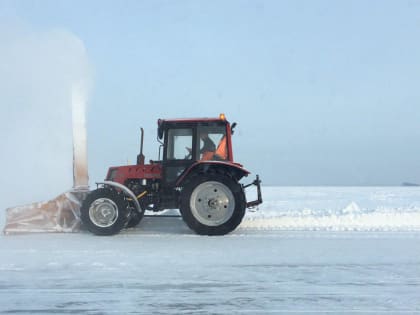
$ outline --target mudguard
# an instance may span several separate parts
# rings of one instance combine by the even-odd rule
[[[134,193],[127,187],[119,183],[111,181],[105,181],[101,182],[97,182],[96,184],[99,185],[107,185],[121,189],[125,194],[131,198],[135,205],[136,209],[139,213],[143,213],[144,211],[141,207]]]
[[[202,171],[206,172],[212,169],[224,169],[226,173],[231,173],[238,182],[242,177],[247,176],[250,172],[243,168],[241,164],[223,161],[198,161],[192,165],[183,172],[176,182],[176,186],[182,186],[183,181],[191,174],[196,171]]]

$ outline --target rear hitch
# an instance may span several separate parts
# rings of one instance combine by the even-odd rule
[[[245,189],[251,186],[255,185],[257,188],[257,199],[253,201],[247,202],[246,207],[248,208],[252,208],[257,206],[263,202],[262,200],[261,187],[261,180],[259,179],[259,175],[256,175],[256,179],[251,183],[246,185],[243,185],[243,189]]]

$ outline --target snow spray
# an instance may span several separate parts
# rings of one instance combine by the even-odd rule
[[[73,148],[73,189],[63,193],[55,198],[45,202],[38,202],[22,206],[19,206],[6,209],[6,222],[4,230],[5,234],[36,232],[77,232],[80,228],[80,211],[81,203],[88,193],[87,143],[86,120],[87,86],[83,81],[77,81],[71,88]]]
[[[7,23],[0,19],[0,29],[5,26],[8,31],[6,36],[0,32],[0,49],[4,63],[11,66],[0,72],[0,81],[6,88],[5,93],[0,93],[0,103],[8,106],[0,106],[0,116],[4,118],[1,130],[3,134],[11,135],[1,143],[6,148],[6,152],[14,152],[14,155],[3,155],[2,165],[16,165],[5,172],[9,180],[6,191],[9,201],[1,200],[5,204],[33,198],[65,189],[66,191],[49,200],[6,208],[4,234],[36,232],[76,232],[80,230],[80,206],[88,192],[87,138],[86,131],[86,109],[92,74],[87,52],[83,43],[77,36],[65,30],[48,30],[40,33],[24,23],[17,22]],[[22,176],[27,179],[24,184],[32,189],[22,189]],[[69,187],[71,183],[71,171],[73,167],[73,187]],[[27,151],[34,152],[30,159],[27,158]]]
[[[88,189],[88,172],[87,149],[86,115],[87,91],[86,84],[81,80],[72,85],[72,117],[73,139],[73,188],[77,190],[84,190]]]

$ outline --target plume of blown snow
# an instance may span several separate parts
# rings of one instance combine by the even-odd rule
[[[2,141],[1,146],[0,165],[2,165],[2,172],[0,209],[4,210],[7,207],[49,199],[71,188],[73,183],[72,98],[72,91],[76,85],[83,92],[83,99],[76,111],[79,125],[85,124],[86,101],[91,79],[91,70],[83,42],[76,36],[67,30],[55,29],[38,30],[19,19],[0,19],[0,132]]]
[[[72,120],[73,124],[72,128],[73,132],[73,186],[77,189],[87,189],[89,185],[88,176],[87,141],[86,116],[87,93],[86,89],[87,83],[82,80],[77,80],[72,87]]]

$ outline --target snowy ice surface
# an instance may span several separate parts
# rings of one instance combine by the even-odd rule
[[[245,220],[240,228],[261,228],[283,230],[327,230],[394,231],[420,231],[420,187],[263,187],[263,194],[264,203],[259,207],[259,211],[247,213]],[[252,198],[252,192],[250,192],[248,198]]]
[[[366,229],[341,228],[335,231],[329,227],[316,232],[318,222],[314,218],[357,214],[369,216],[373,213],[389,213],[391,219],[418,214],[420,198],[416,188],[293,188],[275,187],[262,190],[265,201],[258,212],[249,213],[239,229],[224,237],[207,237],[194,235],[179,218],[146,217],[139,226],[111,237],[98,237],[85,232],[74,234],[33,234],[0,236],[0,314],[54,314],[58,313],[95,314],[286,314],[294,313],[361,314],[367,313],[408,314],[420,313],[420,232],[417,228],[419,223],[402,221],[389,227],[391,223],[383,221]],[[250,224],[257,219],[285,218],[308,220],[307,230],[301,225],[280,221],[270,227]]]

